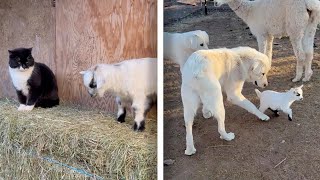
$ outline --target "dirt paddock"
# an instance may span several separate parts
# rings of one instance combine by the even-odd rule
[[[236,136],[234,140],[229,142],[220,139],[217,129],[217,123],[215,119],[204,119],[199,110],[195,119],[193,132],[195,145],[197,152],[194,156],[184,156],[185,144],[185,130],[183,116],[183,108],[180,93],[181,78],[178,66],[166,60],[164,70],[164,140],[164,159],[173,159],[176,163],[164,167],[165,179],[287,179],[320,179],[320,146],[319,142],[320,136],[319,132],[320,126],[320,94],[320,49],[315,47],[314,60],[312,66],[314,73],[310,82],[304,84],[304,101],[296,102],[292,105],[293,113],[293,122],[288,121],[287,116],[281,112],[280,117],[274,117],[270,111],[265,112],[272,118],[267,122],[263,122],[245,110],[224,100],[226,111],[226,132],[234,132]],[[182,32],[200,29],[208,32],[210,39],[210,48],[246,46],[257,48],[256,39],[251,35],[250,31],[240,18],[226,6],[219,8],[209,8],[209,15],[204,16],[202,10],[194,11],[190,15],[173,22],[172,17],[169,22],[165,22],[165,32]],[[274,40],[272,67],[268,75],[269,85],[266,89],[281,91],[303,84],[302,82],[294,83],[290,82],[295,74],[296,59],[291,45],[287,37]],[[243,93],[251,102],[258,106],[258,100],[254,91],[255,85],[246,83]],[[318,30],[315,41],[316,46],[320,46],[320,31]],[[183,9],[176,8],[183,12]]]

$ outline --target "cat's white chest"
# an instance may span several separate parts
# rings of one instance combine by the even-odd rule
[[[26,96],[28,95],[29,91],[29,87],[27,83],[28,80],[31,76],[33,71],[33,67],[28,69],[24,71],[22,71],[18,69],[12,69],[10,66],[9,68],[9,72],[14,86],[18,91],[22,91],[22,93]]]

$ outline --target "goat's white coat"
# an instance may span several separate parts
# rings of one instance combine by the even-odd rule
[[[198,30],[194,31],[193,31],[182,33],[172,33],[164,32],[164,59],[169,59],[176,63],[180,65],[181,70],[184,64],[187,60],[190,55],[197,50],[208,49],[209,42],[209,38],[208,34],[204,31]],[[203,46],[199,45],[203,44]]]
[[[225,130],[225,112],[222,92],[225,92],[229,101],[245,109],[251,113],[257,116],[262,120],[267,120],[270,118],[262,113],[248,100],[243,96],[241,92],[245,81],[252,82],[256,82],[257,86],[263,87],[267,85],[267,75],[270,68],[270,63],[268,57],[252,48],[246,47],[237,47],[239,48],[228,49],[224,48],[220,49],[206,50],[201,50],[197,51],[190,56],[183,67],[182,74],[182,80],[181,93],[184,110],[184,117],[186,129],[186,146],[185,155],[193,155],[196,151],[194,145],[192,131],[193,120],[196,113],[200,102],[202,102],[203,106],[202,112],[204,117],[207,118],[214,116],[218,122],[218,131],[221,135],[220,138],[230,141],[235,137],[233,133],[227,133]]]
[[[272,59],[272,46],[274,37],[279,38],[286,36],[289,36],[291,43],[293,47],[294,53],[297,58],[296,75],[292,81],[296,82],[300,80],[302,76],[304,66],[305,68],[305,77],[301,80],[305,81],[309,81],[313,73],[311,66],[313,55],[314,36],[315,36],[317,26],[320,21],[320,2],[317,0],[257,0],[253,1],[243,0],[216,0],[219,5],[227,3],[236,14],[246,22],[250,29],[253,35],[255,35],[258,41],[259,51],[267,55],[271,61]]]
[[[294,101],[301,100],[303,99],[303,93],[302,89],[303,85],[300,85],[302,86],[296,88],[292,88],[288,91],[286,92],[279,92],[268,90],[261,92],[257,89],[255,89],[255,91],[260,100],[260,105],[259,110],[263,113],[269,108],[273,110],[280,110],[284,112],[289,115],[289,116],[292,120],[292,110],[290,107]],[[301,94],[298,96],[296,95]]]
[[[143,58],[141,59],[135,59],[123,61],[119,63],[115,64],[99,64],[93,67],[88,70],[80,72],[83,76],[84,85],[86,86],[90,94],[94,97],[97,93],[101,98],[106,91],[113,93],[117,96],[116,101],[120,101],[122,99],[128,99],[132,100],[132,107],[136,109],[135,115],[135,121],[139,127],[141,121],[144,120],[144,112],[148,107],[148,96],[153,94],[157,94],[157,58]],[[94,77],[97,87],[98,88],[90,88],[89,84]],[[123,107],[119,107],[118,111],[118,115],[123,113],[119,111],[123,111]]]

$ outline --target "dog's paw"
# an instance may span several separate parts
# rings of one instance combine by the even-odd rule
[[[20,104],[19,108],[18,106],[18,111],[24,111],[24,110],[26,106],[24,104]]]
[[[270,117],[264,114],[263,113],[260,117],[259,115],[259,119],[263,121],[267,121],[271,118]]]
[[[196,149],[194,147],[192,148],[187,148],[185,151],[185,155],[191,156],[192,155],[196,153]]]
[[[202,109],[203,117],[207,119],[208,119],[212,117],[212,113],[208,110],[204,108]]]
[[[226,140],[226,141],[230,141],[234,139],[235,138],[235,134],[231,132],[230,133],[226,133],[226,135],[222,136],[221,134],[220,138]]]

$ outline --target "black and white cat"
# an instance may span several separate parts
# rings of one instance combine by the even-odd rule
[[[45,65],[45,64],[34,62],[34,58],[32,56],[32,48],[18,48],[13,50],[8,50],[9,54],[9,72],[14,86],[16,90],[20,105],[18,109],[20,111],[31,111],[35,107],[40,107],[47,108],[55,106],[59,104],[58,89],[56,80],[55,76],[48,66]]]

